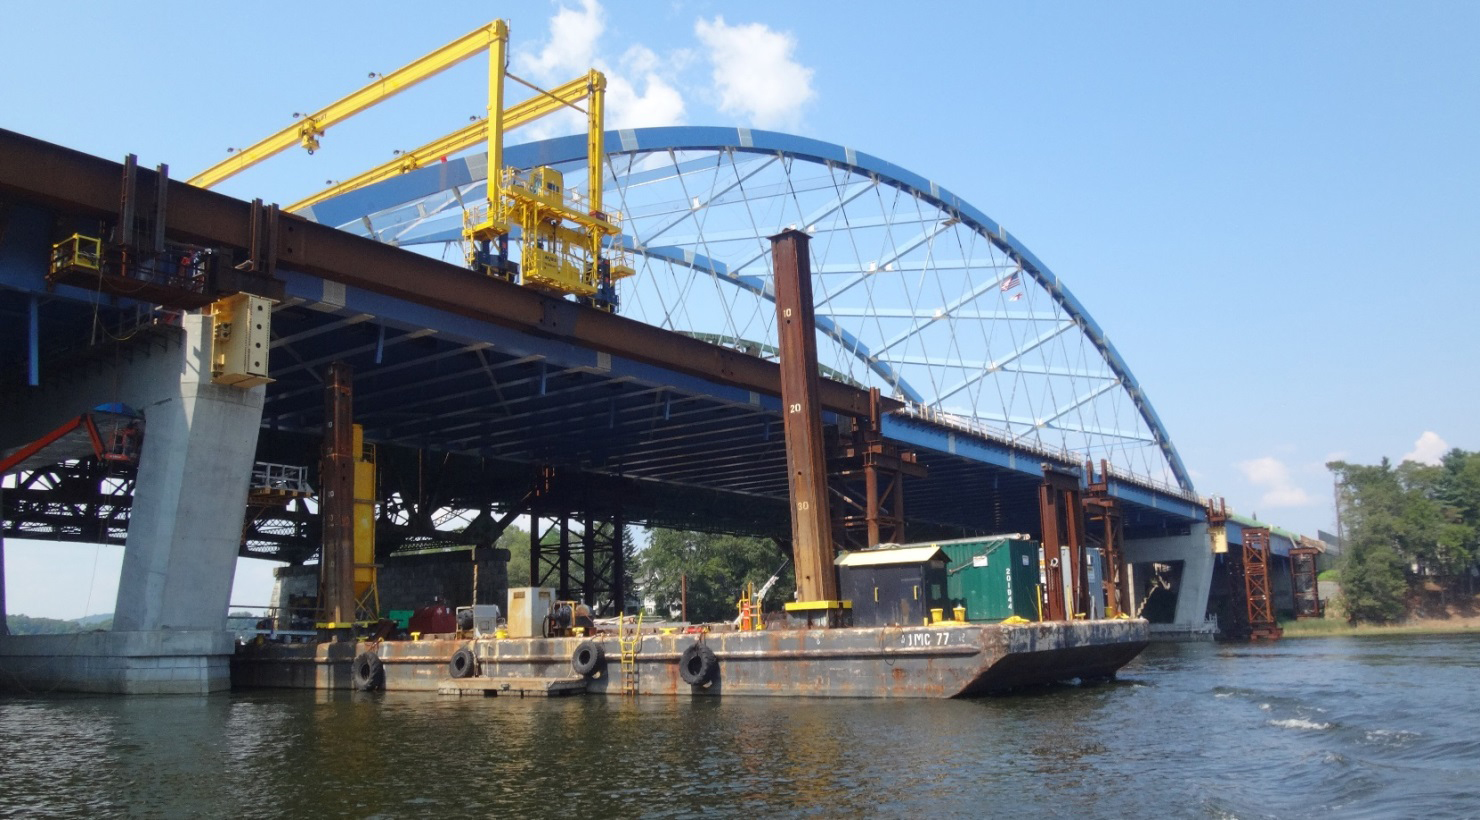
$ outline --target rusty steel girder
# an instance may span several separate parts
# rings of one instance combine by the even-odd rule
[[[347,622],[355,620],[354,573],[354,464],[359,454],[353,452],[352,371],[347,363],[335,362],[329,366],[325,381],[326,419],[319,500],[323,527],[320,604],[327,621]]]
[[[794,559],[799,602],[836,601],[838,596],[838,582],[835,570],[822,427],[808,235],[800,231],[789,230],[771,238],[776,300],[784,431],[790,492]]]
[[[1044,620],[1069,620],[1088,612],[1088,597],[1084,575],[1082,536],[1082,512],[1078,477],[1045,463],[1043,467],[1043,482],[1040,486],[1040,519],[1045,566],[1045,594]],[[1063,567],[1061,562],[1067,562],[1067,573]],[[1066,588],[1064,581],[1065,574],[1069,580]]]
[[[870,390],[871,412],[868,418],[855,421],[850,435],[842,442],[832,478],[835,543],[838,548],[851,550],[872,548],[882,543],[906,543],[905,522],[904,478],[924,478],[928,471],[918,460],[916,454],[885,440],[882,431],[882,411],[879,406],[880,394],[876,387]]]
[[[1108,461],[1101,459],[1099,476],[1094,473],[1093,462],[1086,462],[1086,476],[1088,481],[1083,500],[1087,530],[1092,536],[1094,529],[1098,527],[1105,561],[1105,572],[1102,584],[1105,595],[1105,617],[1113,618],[1130,610],[1128,580],[1121,546],[1123,539],[1123,518],[1120,508],[1120,502],[1109,494],[1109,474]]]
[[[1298,619],[1323,617],[1324,609],[1320,598],[1317,559],[1321,553],[1320,549],[1313,547],[1293,547],[1289,554],[1293,609]]]

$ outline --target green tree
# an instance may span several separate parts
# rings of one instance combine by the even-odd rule
[[[1470,576],[1480,555],[1480,454],[1455,449],[1437,466],[1407,461],[1394,468],[1387,459],[1373,466],[1334,462],[1326,465],[1336,473],[1340,488],[1341,515],[1348,535],[1340,577],[1351,621],[1391,621],[1403,616],[1408,585],[1407,572],[1410,568],[1425,575]]]
[[[515,587],[527,586],[529,574],[529,533],[518,526],[510,525],[496,540],[495,547],[509,551],[510,558],[506,566],[508,586]]]
[[[1458,565],[1459,571],[1469,573],[1472,593],[1475,566],[1480,560],[1480,453],[1453,449],[1443,458],[1435,495],[1444,504],[1447,528],[1446,537],[1454,554],[1453,562]]]
[[[1397,472],[1385,457],[1379,465],[1369,466],[1332,462],[1327,465],[1338,477],[1342,518],[1348,534],[1341,566],[1342,593],[1350,622],[1384,622],[1399,619],[1405,612],[1404,598],[1407,587],[1402,558],[1405,516],[1404,491]]]
[[[1384,623],[1399,620],[1406,612],[1405,598],[1408,588],[1402,557],[1388,545],[1367,543],[1359,547],[1355,545],[1345,554],[1341,570],[1341,588],[1348,619],[1352,622]]]
[[[690,622],[730,621],[737,616],[737,603],[747,582],[754,583],[758,591],[788,557],[769,539],[669,530],[653,530],[650,544],[639,555],[638,579],[646,596],[655,600],[659,610],[678,610],[683,596],[681,589],[686,583],[687,612]],[[791,569],[788,565],[781,578],[765,599],[770,609],[778,609],[783,602],[792,600],[795,587]]]

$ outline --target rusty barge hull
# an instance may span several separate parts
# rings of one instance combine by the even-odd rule
[[[926,626],[644,635],[635,654],[637,695],[734,695],[878,698],[946,698],[976,696],[1071,679],[1107,680],[1143,650],[1150,638],[1146,621],[1137,619],[1007,625],[941,624]],[[556,679],[573,677],[573,655],[585,640],[601,645],[605,657],[586,682],[588,694],[622,694],[623,688],[619,645],[615,634],[585,638],[479,639],[248,645],[240,648],[232,666],[233,685],[244,688],[356,689],[353,662],[361,653],[373,651],[383,666],[383,687],[389,691],[436,691],[450,679],[449,662],[455,652],[466,647],[477,657],[476,677]],[[705,644],[718,660],[718,673],[703,686],[685,683],[680,673],[680,657],[695,642]]]

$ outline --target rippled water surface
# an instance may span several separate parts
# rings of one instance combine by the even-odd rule
[[[5,697],[0,700],[0,813],[10,816],[417,817],[829,816],[1304,817],[1480,817],[1480,635],[1290,640],[1274,646],[1154,645],[1112,684],[973,701],[907,702],[763,699],[463,699],[423,694],[250,692],[204,697]]]

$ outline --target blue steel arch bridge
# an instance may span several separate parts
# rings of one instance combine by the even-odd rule
[[[903,479],[908,534],[920,537],[1040,531],[1038,497],[1046,468],[1099,482],[1121,506],[1126,538],[1174,535],[1207,518],[1174,445],[1140,384],[1098,323],[1052,270],[1001,225],[948,189],[892,163],[818,140],[742,128],[660,128],[606,133],[606,203],[623,221],[612,247],[629,255],[638,274],[621,282],[615,316],[474,274],[460,265],[464,205],[484,197],[486,157],[461,156],[322,202],[282,221],[269,271],[278,288],[259,453],[263,462],[306,465],[313,483],[325,421],[325,367],[343,361],[354,369],[354,417],[380,452],[381,550],[391,552],[457,541],[455,529],[479,511],[505,519],[516,512],[644,524],[787,536],[787,486],[773,360],[777,342],[767,237],[791,227],[810,234],[820,360],[828,381],[825,424],[835,446],[866,412],[868,387],[892,400],[879,422],[882,438],[916,455],[926,474]],[[7,133],[0,168],[0,378],[8,392],[75,378],[125,357],[147,356],[169,314],[147,300],[47,280],[47,249],[71,233],[105,234],[118,227],[118,165]],[[4,533],[10,537],[121,542],[127,527],[131,481],[62,461],[21,475],[5,496]],[[218,271],[239,270],[259,261],[258,207],[171,182],[158,229],[175,248],[203,249]],[[292,504],[248,511],[240,554],[299,562],[312,559],[320,532],[310,505]],[[517,168],[584,166],[585,139],[571,137],[509,146],[504,160]],[[39,430],[12,431],[7,450]]]

